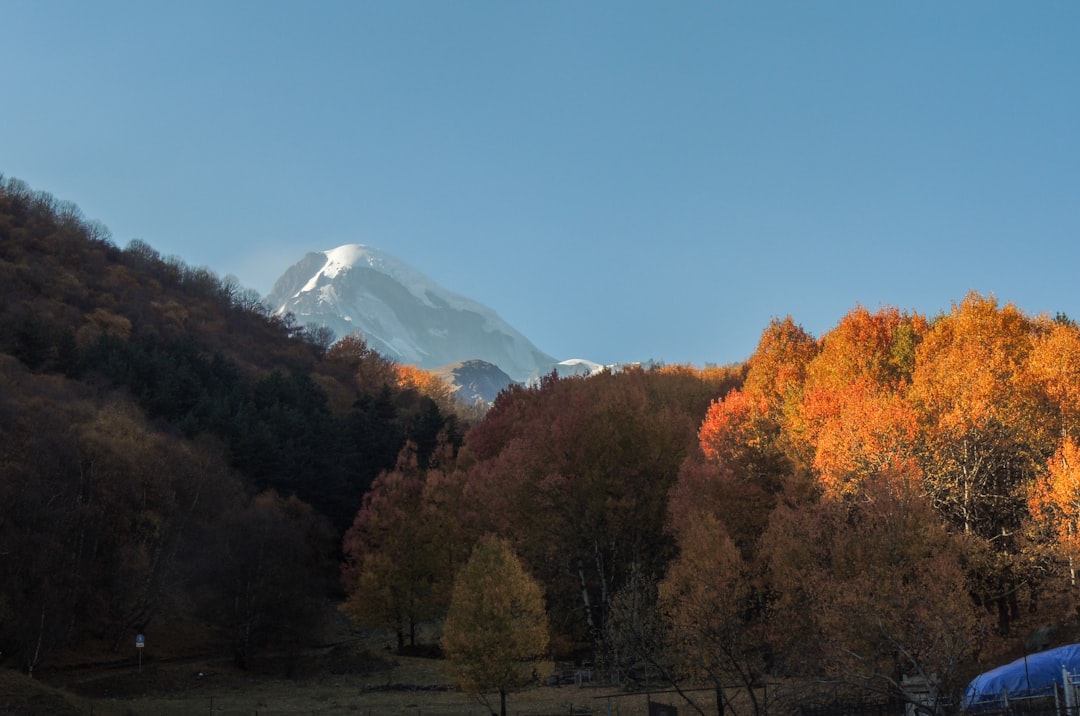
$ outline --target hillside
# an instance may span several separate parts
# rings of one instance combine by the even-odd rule
[[[299,327],[291,316],[272,317],[254,292],[174,257],[164,258],[141,240],[118,249],[104,227],[84,220],[76,206],[0,176],[0,465],[0,539],[6,557],[0,561],[0,652],[4,663],[33,672],[70,647],[92,641],[108,649],[153,626],[161,615],[183,613],[223,628],[240,663],[265,644],[294,642],[337,589],[337,557],[341,533],[351,523],[373,478],[393,465],[405,444],[425,461],[442,445],[457,445],[462,429],[441,403],[400,381],[394,364],[356,340],[332,347],[322,332]]]

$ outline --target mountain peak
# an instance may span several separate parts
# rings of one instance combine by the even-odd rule
[[[372,348],[395,360],[428,369],[476,358],[499,366],[514,380],[523,381],[540,367],[555,362],[488,307],[446,289],[422,273],[384,251],[361,244],[348,244],[325,251],[309,253],[280,277],[265,300],[276,313],[292,312],[301,324],[313,323],[331,328],[339,338],[359,330]]]
[[[408,289],[414,296],[426,301],[426,293],[429,288],[435,285],[433,281],[402,261],[379,249],[362,244],[346,244],[320,253],[326,257],[326,262],[321,270],[311,279],[314,281],[321,278],[332,279],[355,268],[366,267],[391,277]],[[301,290],[309,290],[314,287],[310,283]]]

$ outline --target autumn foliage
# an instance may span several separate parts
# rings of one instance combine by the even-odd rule
[[[1033,316],[992,296],[972,292],[937,316],[857,305],[819,338],[788,317],[772,320],[746,363],[728,367],[631,366],[585,378],[543,377],[534,384],[509,386],[483,416],[457,409],[447,386],[426,372],[386,360],[355,334],[334,342],[320,329],[269,314],[252,292],[135,241],[123,250],[75,208],[12,180],[0,185],[0,649],[7,663],[32,672],[79,643],[113,644],[174,614],[206,620],[222,631],[237,662],[248,663],[266,646],[290,647],[330,600],[361,625],[395,631],[400,649],[417,644],[422,624],[444,630],[443,647],[464,665],[471,644],[497,654],[525,627],[505,620],[488,630],[465,613],[483,603],[492,569],[543,609],[550,643],[535,629],[527,641],[631,683],[638,678],[713,685],[720,702],[768,714],[786,695],[775,683],[813,683],[905,697],[911,676],[931,678],[943,698],[976,672],[1014,655],[1025,632],[1052,623],[1067,640],[1080,637],[1075,576],[1080,540],[1080,328],[1066,316]],[[507,679],[460,673],[471,689],[504,688]]]

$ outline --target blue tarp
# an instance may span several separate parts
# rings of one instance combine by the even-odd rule
[[[979,706],[1000,707],[1005,700],[1054,694],[1055,684],[1061,685],[1063,681],[1063,666],[1071,675],[1080,672],[1080,644],[1073,644],[1031,654],[981,674],[971,681],[965,695],[965,708],[977,710]]]

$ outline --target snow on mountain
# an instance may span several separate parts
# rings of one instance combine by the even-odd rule
[[[604,365],[584,359],[574,358],[541,366],[524,382],[529,386],[538,385],[542,377],[549,375],[554,371],[559,378],[572,377],[587,377],[606,370],[618,370],[620,365]]]
[[[339,338],[359,330],[373,349],[397,361],[429,369],[476,358],[498,366],[515,381],[524,381],[539,369],[556,362],[486,306],[448,290],[400,260],[376,248],[351,243],[326,251],[309,253],[280,277],[265,300],[276,314],[293,313],[301,325],[313,324],[330,327]]]

